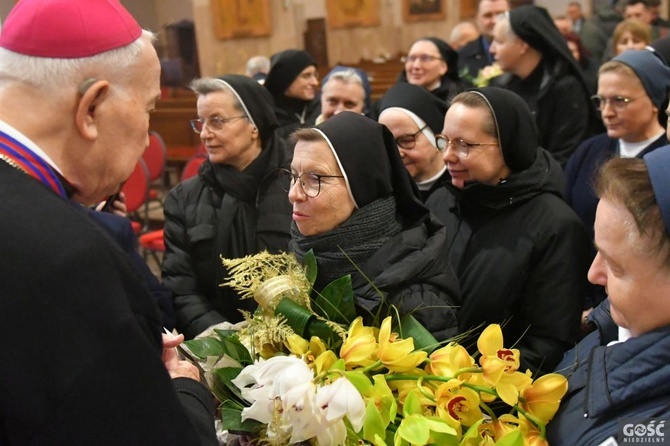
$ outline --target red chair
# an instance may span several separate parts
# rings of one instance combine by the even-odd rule
[[[145,214],[143,218],[139,213],[139,209],[146,205],[149,197],[149,187],[150,183],[148,170],[144,161],[140,159],[129,177],[124,183],[121,189],[125,193],[127,211],[134,231],[137,235],[144,230],[148,224],[148,215]]]
[[[151,255],[157,264],[161,263],[158,257],[157,253],[165,253],[164,233],[164,229],[145,232],[139,238],[139,246],[143,249],[145,260],[147,255]],[[207,158],[206,154],[198,153],[187,162],[182,172],[181,181],[185,180],[196,175],[200,166]]]
[[[142,158],[146,164],[149,172],[150,181],[155,184],[150,188],[149,195],[149,200],[160,202],[160,195],[165,189],[165,169],[167,161],[167,150],[164,142],[160,135],[154,131],[149,131],[149,145],[143,153]]]

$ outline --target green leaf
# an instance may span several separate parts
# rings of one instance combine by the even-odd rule
[[[524,446],[525,443],[522,432],[519,430],[515,430],[505,435],[499,440],[496,443],[497,446]]]
[[[343,324],[350,325],[356,317],[352,284],[350,275],[346,275],[335,280],[327,285],[316,298],[313,304],[316,313],[325,318],[332,321]]]
[[[260,433],[263,427],[262,423],[255,420],[249,419],[242,422],[241,419],[241,408],[231,401],[224,401],[220,406],[220,410],[222,426],[223,429],[235,434],[248,434],[254,436]]]
[[[224,354],[224,348],[222,343],[218,339],[211,337],[204,338],[185,341],[185,344],[193,354],[202,359],[204,359],[208,356],[214,356],[219,357]]]
[[[236,378],[242,370],[239,368],[227,367],[215,369],[215,376],[220,379],[229,394],[229,397],[238,401],[246,405],[246,401],[242,398],[240,389],[236,385],[232,383],[232,380]]]
[[[253,359],[247,349],[240,341],[236,333],[235,335],[229,336],[222,338],[223,349],[225,354],[236,360],[243,365],[249,365],[254,363]]]
[[[313,320],[308,324],[306,338],[311,338],[313,335],[319,338],[332,350],[336,350],[341,343],[341,338],[334,333],[332,328],[324,321],[318,320]]]
[[[411,336],[414,340],[414,345],[416,350],[424,350],[430,353],[437,347],[440,346],[438,342],[426,328],[415,318],[411,315],[405,315],[400,322],[400,335],[404,340]]]
[[[290,299],[284,297],[277,305],[275,309],[275,315],[281,315],[285,317],[288,324],[296,333],[304,338],[306,337],[307,328],[311,320],[315,318],[315,316],[311,314],[309,310],[306,309]]]
[[[214,329],[215,333],[220,337],[218,338],[222,340],[225,338],[232,336],[236,336],[238,332],[238,330],[230,329]]]
[[[305,268],[305,274],[307,279],[311,286],[313,286],[315,282],[317,275],[318,270],[316,261],[314,253],[311,248],[305,255],[303,260],[303,264]]]

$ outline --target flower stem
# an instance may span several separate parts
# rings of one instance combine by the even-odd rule
[[[364,373],[366,373],[377,368],[382,365],[382,361],[380,360],[379,360],[374,363],[366,367],[361,371]]]
[[[493,411],[485,402],[480,399],[480,403],[479,404],[482,409],[489,415],[494,422],[497,420],[497,417]]]
[[[546,425],[540,420],[536,417],[530,413],[524,410],[518,405],[513,407],[521,414],[535,425],[539,429],[542,438],[546,438]]]

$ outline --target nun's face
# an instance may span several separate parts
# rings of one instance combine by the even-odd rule
[[[443,154],[443,160],[451,176],[453,185],[459,188],[463,188],[466,182],[475,181],[490,185],[497,185],[501,180],[509,176],[510,170],[506,165],[496,138],[484,132],[482,122],[491,122],[492,116],[490,111],[482,108],[474,108],[458,103],[451,105],[446,115],[442,134],[450,143]],[[471,145],[465,150],[459,149],[459,145],[464,147]]]
[[[319,85],[317,72],[315,66],[309,66],[302,71],[293,81],[286,91],[285,96],[303,100],[310,101],[315,98],[317,89]]]
[[[318,195],[314,197],[307,196],[298,180],[290,189],[288,196],[293,208],[292,216],[302,236],[313,236],[325,233],[337,227],[347,220],[354,213],[355,206],[349,194],[344,178],[327,178],[320,178],[320,187]],[[330,176],[343,176],[333,153],[325,140],[318,141],[298,141],[295,147],[291,170],[294,175],[312,174]]]
[[[414,43],[410,49],[405,62],[405,71],[408,83],[421,86],[431,91],[440,86],[440,78],[447,72],[448,68],[446,61],[444,61],[436,45],[430,41],[425,41],[421,40]]]
[[[205,122],[200,133],[200,137],[207,151],[210,163],[230,165],[239,171],[243,170],[260,154],[261,146],[259,132],[246,117],[244,112],[239,110],[234,106],[235,100],[232,93],[228,91],[216,91],[198,97],[197,102],[198,117]]]
[[[510,27],[509,20],[499,20],[496,24],[494,30],[494,38],[491,44],[490,51],[494,56],[495,60],[503,71],[515,73],[521,59],[528,49],[528,45],[517,37],[509,33]]]
[[[389,128],[397,142],[402,161],[415,182],[419,182],[427,180],[437,175],[443,167],[443,164],[440,153],[419,128],[412,118],[401,110],[385,110],[379,118],[379,122]]]
[[[658,121],[658,110],[650,100],[640,80],[635,75],[618,72],[609,71],[601,74],[598,79],[597,94],[607,101],[601,101],[601,116],[605,125],[608,137],[615,139],[621,139],[627,142],[639,142],[653,137],[662,129]],[[616,98],[626,98],[631,100],[627,102],[618,103],[612,100]]]

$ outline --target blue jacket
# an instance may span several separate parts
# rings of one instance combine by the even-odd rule
[[[573,349],[568,352],[556,370],[569,378],[569,388],[556,415],[547,427],[547,441],[553,446],[597,445],[613,436],[621,444],[623,439],[617,439],[619,422],[636,421],[651,417],[669,419],[670,412],[670,325],[608,347],[608,343],[617,339],[617,327],[612,320],[609,310],[609,300],[605,300],[588,318],[599,329],[586,337]]]

